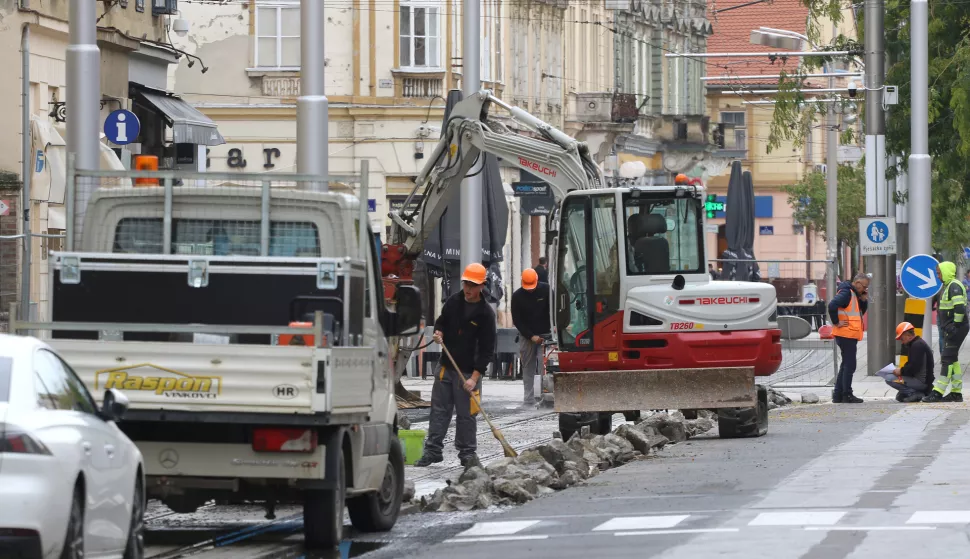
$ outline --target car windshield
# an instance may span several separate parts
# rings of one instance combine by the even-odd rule
[[[697,273],[703,273],[703,237],[700,233],[701,225],[700,200],[692,197],[681,197],[651,196],[645,193],[624,195],[624,216],[626,227],[626,258],[628,275],[651,275]]]
[[[171,254],[193,254],[223,256],[260,256],[260,221],[232,220],[173,219]],[[289,222],[273,221],[270,225],[269,255],[281,257],[321,257],[320,241],[316,225],[308,222]],[[114,253],[159,254],[163,252],[163,220],[154,218],[124,218],[118,224],[115,232]]]

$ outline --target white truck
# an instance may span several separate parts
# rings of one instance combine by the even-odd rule
[[[80,236],[71,240],[75,251],[49,253],[48,311],[35,323],[13,318],[12,329],[44,337],[66,358],[95,395],[115,387],[129,396],[130,409],[120,426],[144,454],[147,493],[177,512],[191,512],[207,502],[262,501],[271,519],[278,504],[302,504],[306,545],[312,548],[330,547],[341,541],[345,501],[355,529],[386,532],[396,523],[404,486],[404,456],[398,439],[392,367],[398,336],[418,330],[421,304],[416,290],[398,290],[394,309],[384,302],[377,248],[368,231],[360,235],[359,199],[342,191],[316,192],[294,187],[315,177],[256,175],[88,172],[68,171],[69,216],[77,180],[155,177],[159,186],[98,187],[89,198]],[[208,186],[172,186],[178,181],[208,181]],[[210,186],[217,179],[256,186]]]

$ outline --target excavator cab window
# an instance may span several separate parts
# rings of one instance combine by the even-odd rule
[[[637,197],[629,194],[623,196],[627,268],[627,274],[632,276],[704,273],[702,226],[700,200],[693,197],[675,197],[638,193]]]
[[[559,330],[559,345],[564,351],[593,350],[594,325],[619,310],[620,277],[619,272],[619,249],[616,227],[616,196],[612,194],[569,197],[562,208],[561,231],[556,270],[556,323]]]

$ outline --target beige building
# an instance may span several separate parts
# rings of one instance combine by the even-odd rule
[[[64,230],[64,139],[74,108],[66,106],[66,54],[69,40],[68,1],[0,0],[0,45],[7,54],[0,61],[1,71],[10,87],[0,88],[0,106],[6,115],[2,120],[19,133],[0,135],[0,236],[23,235],[23,161],[27,160],[31,178],[30,233],[61,235]],[[164,96],[167,67],[176,60],[176,52],[165,45],[174,9],[171,1],[162,6],[147,0],[132,0],[121,2],[97,2],[97,39],[101,60],[101,104],[89,110],[100,110],[100,121],[117,109],[135,110],[139,103],[150,105],[140,116],[143,131],[153,126],[158,135],[165,133],[168,115],[163,114],[141,94],[150,92]],[[5,315],[10,303],[21,300],[21,265],[23,245],[21,238],[0,239],[0,331],[5,327]],[[32,237],[31,302],[42,304],[46,299],[46,253],[61,246],[59,239]],[[103,166],[121,166],[121,158],[142,148],[138,143],[114,151],[106,144],[102,146]],[[30,122],[24,122],[21,109],[27,103]],[[22,147],[25,134],[29,134],[26,152]]]

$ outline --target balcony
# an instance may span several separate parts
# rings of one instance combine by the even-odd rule
[[[422,99],[432,98],[437,96],[444,97],[445,93],[444,81],[445,75],[444,70],[432,69],[427,71],[403,69],[394,69],[395,89],[398,97]]]
[[[657,139],[670,144],[693,144],[706,146],[711,144],[710,117],[705,115],[662,115],[662,118],[657,119],[654,128],[654,135]]]
[[[593,92],[589,93],[572,93],[568,94],[566,121],[584,124],[634,124],[638,118],[638,107],[636,95],[605,92]]]

